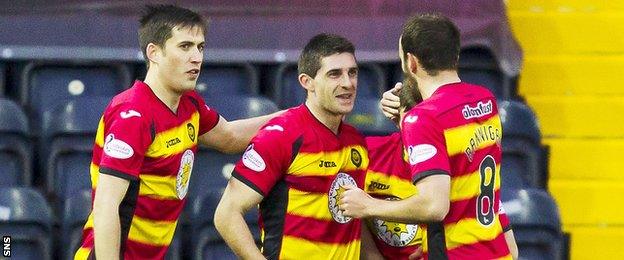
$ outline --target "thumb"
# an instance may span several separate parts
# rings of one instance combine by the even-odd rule
[[[351,184],[345,184],[347,185],[343,185],[342,187],[347,190],[357,189],[358,187]]]
[[[401,82],[397,82],[393,88],[392,91],[392,93],[396,95],[397,93],[398,95],[399,90],[403,87],[403,83]]]

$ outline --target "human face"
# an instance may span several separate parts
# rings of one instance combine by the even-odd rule
[[[308,98],[312,103],[326,112],[333,115],[345,115],[352,111],[356,97],[358,69],[354,55],[350,53],[339,53],[321,58],[321,67],[312,81],[313,88]]]
[[[197,79],[199,76],[201,66],[203,59],[203,52],[205,43],[203,30],[199,27],[195,26],[190,28],[186,27],[174,27],[172,30],[172,35],[165,43],[162,52],[162,56],[158,65],[159,69],[159,77],[171,91],[178,93],[182,93],[191,90],[195,88]]]
[[[399,39],[399,54],[401,62],[401,66],[403,74],[404,81],[411,87],[415,87],[418,85],[416,79],[416,78],[410,70],[408,65],[407,64],[407,60],[404,54],[401,42],[401,36]]]

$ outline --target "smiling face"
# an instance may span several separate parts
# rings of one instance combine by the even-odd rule
[[[354,106],[357,88],[358,67],[353,53],[343,52],[321,58],[321,67],[318,71],[315,77],[311,79],[308,89],[308,99],[311,105],[316,106],[331,115],[344,115],[350,113]]]
[[[197,26],[191,27],[179,27],[175,26],[172,30],[170,38],[166,40],[164,46],[158,48],[158,57],[156,61],[158,69],[158,77],[172,92],[181,93],[194,89],[199,75],[203,57],[204,44],[205,42],[203,29]]]

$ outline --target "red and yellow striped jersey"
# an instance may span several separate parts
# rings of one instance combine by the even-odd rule
[[[361,221],[343,215],[337,205],[339,195],[344,191],[343,185],[350,184],[363,188],[368,161],[368,156],[363,137],[351,126],[341,122],[337,135],[315,118],[305,104],[288,110],[282,115],[271,120],[258,132],[236,166],[232,176],[246,184],[264,197],[260,205],[260,225],[262,229],[262,253],[270,259],[359,259],[360,249]]]
[[[502,154],[501,144],[502,130],[495,98],[488,90],[482,87],[463,83],[454,83],[439,87],[430,98],[417,105],[407,113],[402,122],[403,140],[408,154],[413,183],[433,174],[447,174],[451,176],[450,193],[450,211],[441,223],[428,223],[423,234],[423,246],[426,256],[436,259],[444,257],[451,259],[493,259],[510,257],[499,215],[500,199],[500,169]]]
[[[408,164],[404,157],[404,150],[400,134],[398,132],[388,136],[365,137],[368,149],[370,161],[365,184],[365,191],[372,196],[380,199],[397,200],[401,200],[416,194],[416,188],[412,183]],[[378,219],[371,219],[367,224],[372,233],[375,244],[382,255],[387,259],[407,259],[409,255],[413,253],[421,243],[422,236],[420,228],[415,224],[407,224],[391,222]]]
[[[121,231],[120,256],[126,259],[163,259],[174,234],[178,218],[183,208],[191,174],[197,145],[197,138],[211,129],[218,123],[219,117],[217,112],[207,107],[201,97],[193,91],[183,94],[176,112],[172,111],[162,103],[147,85],[137,80],[131,88],[114,97],[102,116],[97,131],[90,170],[92,185],[92,198],[95,194],[99,174],[106,174],[127,179],[130,183],[119,209]],[[93,215],[91,213],[84,228],[82,244],[76,254],[74,259],[87,259],[90,255],[94,256]]]

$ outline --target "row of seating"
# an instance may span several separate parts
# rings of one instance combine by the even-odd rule
[[[63,209],[56,218],[44,197],[38,192],[30,188],[0,188],[0,232],[4,235],[10,235],[12,239],[12,253],[22,259],[52,259],[56,247],[56,259],[71,259],[80,244],[83,226],[91,209],[91,190],[84,190],[67,199]],[[520,251],[520,259],[562,259],[562,246],[564,242],[560,226],[560,219],[556,204],[550,196],[542,190],[529,188],[527,189],[511,189],[503,190],[502,197],[503,205],[510,219]],[[187,202],[166,259],[237,259],[215,228],[213,221],[214,212],[222,194],[222,190],[213,190]],[[259,242],[258,210],[253,208],[245,217],[255,239]],[[55,224],[57,218],[60,223],[59,228],[62,240],[56,239]]]

